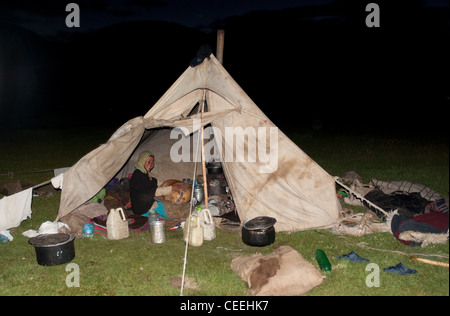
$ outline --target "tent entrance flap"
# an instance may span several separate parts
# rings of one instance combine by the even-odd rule
[[[155,165],[151,174],[161,182],[171,179],[178,179],[191,178],[194,168],[194,163],[201,159],[199,140],[200,134],[198,130],[186,136],[185,136],[180,128],[159,128],[158,129],[146,130],[140,142],[127,162],[117,175],[118,178],[127,176],[134,171],[134,164],[142,151],[147,150],[151,151],[155,156]],[[201,168],[198,168],[197,175],[201,174]]]

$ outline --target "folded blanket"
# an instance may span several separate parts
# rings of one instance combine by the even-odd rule
[[[443,213],[449,214],[449,198],[447,197],[448,198],[443,198],[433,202],[426,206],[422,212],[423,213],[429,213],[435,211]]]
[[[410,219],[400,215],[393,216],[391,224],[392,233],[402,243],[409,246],[419,246],[426,247],[428,244],[443,243],[447,242],[448,238],[449,214],[436,211],[418,215]]]

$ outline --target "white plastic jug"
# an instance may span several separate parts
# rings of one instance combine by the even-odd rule
[[[184,241],[186,242],[188,241],[190,245],[195,246],[201,246],[203,243],[203,228],[201,224],[201,220],[199,216],[194,215],[190,215],[186,220],[186,221],[183,228],[183,233]],[[189,236],[188,234],[189,231]]]
[[[107,224],[106,222],[107,230],[107,238],[111,240],[116,240],[125,238],[129,237],[129,233],[128,222],[127,218],[125,216],[122,208],[118,208],[116,209],[111,209],[109,214],[107,218]]]
[[[200,220],[201,218],[201,223],[203,230],[203,239],[209,241],[210,241],[216,238],[216,236],[215,225],[209,209],[202,209],[199,214]]]

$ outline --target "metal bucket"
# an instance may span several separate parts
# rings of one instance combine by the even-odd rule
[[[152,243],[163,243],[166,241],[166,237],[165,222],[163,221],[154,221],[149,223],[150,225],[150,229],[151,239]]]

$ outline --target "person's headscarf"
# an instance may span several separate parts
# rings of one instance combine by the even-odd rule
[[[151,152],[147,151],[142,151],[144,152],[141,152],[138,159],[135,164],[135,168],[141,171],[142,173],[147,174],[148,174],[148,172],[145,168],[144,165],[146,161],[150,156],[154,156]]]

